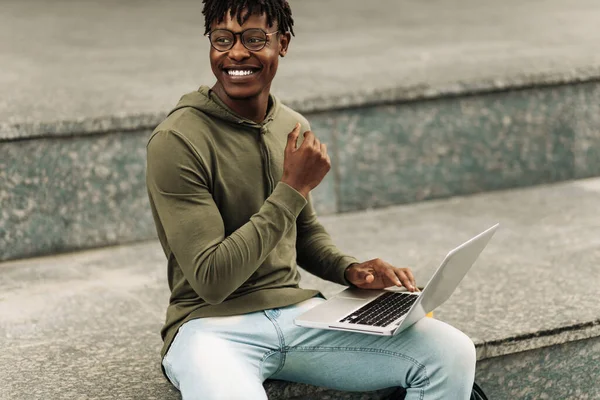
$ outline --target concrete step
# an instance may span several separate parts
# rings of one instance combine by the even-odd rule
[[[313,129],[329,147],[334,168],[315,193],[317,208],[324,215],[600,175],[600,60],[596,49],[598,1],[579,1],[576,5],[550,0],[543,7],[516,0],[491,5],[475,0],[461,1],[459,7],[440,0],[420,2],[334,0],[328,1],[307,0],[293,4],[297,33],[288,56],[282,62],[273,91],[291,106],[307,114]],[[182,94],[214,81],[207,61],[208,43],[201,35],[200,1],[151,2],[141,7],[130,2],[76,3],[6,0],[0,18],[0,57],[2,61],[0,116],[0,261],[152,239],[155,235],[144,188],[145,144],[150,132]],[[156,29],[166,21],[177,21],[175,29]]]
[[[424,284],[447,252],[476,233],[499,221],[502,227],[450,300],[437,310],[434,316],[459,328],[475,340],[479,362],[476,377],[492,399],[590,399],[599,397],[600,361],[600,305],[597,300],[600,277],[600,216],[596,210],[600,195],[600,178],[559,184],[446,199],[370,211],[323,217],[322,221],[340,247],[363,260],[379,257],[396,265],[413,267],[418,281]],[[156,240],[125,246],[2,263],[0,267],[0,353],[0,400],[63,399],[178,399],[178,395],[162,377],[159,368],[160,330],[168,297],[164,256]],[[380,399],[386,393],[356,394],[333,392],[301,385],[273,382],[266,384],[273,399],[296,397],[343,399]],[[303,273],[302,286],[317,288],[329,296],[343,288]]]
[[[287,56],[282,60],[273,88],[284,100],[305,112],[376,103],[478,91],[586,80],[600,75],[600,56],[596,53],[600,6],[596,0],[580,0],[571,5],[559,0],[545,0],[543,8],[534,3],[511,0],[493,4],[476,0],[411,2],[390,0],[374,0],[367,3],[356,0],[304,0],[291,2],[296,33]],[[3,0],[0,21],[0,55],[2,59],[0,111],[1,137],[82,133],[86,131],[125,130],[149,124],[150,116],[163,115],[185,93],[203,83],[208,85],[215,81],[208,62],[209,42],[203,35],[202,3],[194,0],[173,0],[168,3],[150,2],[141,7],[134,3],[115,0],[76,2]]]
[[[325,112],[307,115],[314,129],[328,146],[332,157],[332,170],[313,194],[320,215],[340,213],[466,194],[528,186],[600,175],[600,82],[508,92]],[[144,182],[145,146],[152,128],[144,127],[131,131],[116,131],[77,137],[37,138],[0,141],[0,205],[0,261],[151,239],[156,236]]]

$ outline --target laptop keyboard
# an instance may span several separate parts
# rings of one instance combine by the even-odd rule
[[[407,312],[416,300],[418,296],[401,292],[387,292],[379,297],[353,312],[339,321],[354,324],[360,324],[381,327],[386,326],[399,318]]]

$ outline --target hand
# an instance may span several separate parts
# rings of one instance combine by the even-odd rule
[[[301,193],[304,197],[308,197],[309,192],[317,186],[329,171],[331,167],[331,161],[327,151],[327,146],[319,141],[311,131],[304,132],[304,140],[300,147],[297,146],[297,140],[299,136],[301,124],[297,123],[293,131],[289,133],[287,144],[285,150],[283,172],[281,181],[289,185]]]
[[[354,285],[363,289],[381,289],[392,286],[404,287],[411,292],[420,291],[417,287],[413,274],[409,268],[397,268],[380,259],[374,259],[360,264],[354,264],[348,267],[345,272],[346,279]]]

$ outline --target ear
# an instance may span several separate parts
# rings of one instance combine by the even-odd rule
[[[279,56],[284,57],[287,53],[291,39],[291,34],[288,32],[284,34],[280,34],[280,39],[279,41],[280,47]]]

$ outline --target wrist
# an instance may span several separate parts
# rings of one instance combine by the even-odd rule
[[[344,272],[344,276],[346,280],[347,281],[351,283],[351,280],[349,278],[349,273],[354,266],[358,265],[358,263],[353,263],[346,267],[346,268]]]
[[[284,178],[280,181],[286,184],[299,193],[304,197],[305,197],[307,200],[310,192],[310,187],[306,186],[301,186]]]

